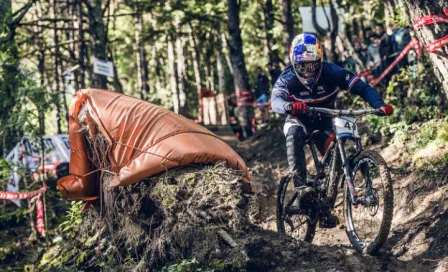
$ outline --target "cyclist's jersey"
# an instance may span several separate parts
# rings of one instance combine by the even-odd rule
[[[341,89],[346,90],[362,97],[372,107],[376,109],[384,105],[384,102],[380,95],[369,85],[364,82],[352,73],[330,62],[324,61],[321,74],[318,80],[314,85],[311,91],[304,86],[297,77],[292,65],[290,65],[285,69],[276,82],[273,88],[271,99],[271,106],[274,112],[282,114],[286,114],[284,106],[288,103],[295,101],[302,101],[312,106],[330,108],[334,108],[337,94]]]

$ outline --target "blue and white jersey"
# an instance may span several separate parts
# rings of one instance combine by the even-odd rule
[[[341,90],[346,90],[360,96],[372,107],[376,109],[384,105],[384,102],[380,95],[369,85],[364,82],[352,73],[330,62],[324,61],[321,74],[318,80],[311,90],[307,88],[301,83],[296,74],[292,65],[289,65],[283,72],[277,80],[273,88],[271,99],[271,106],[274,112],[282,114],[286,114],[285,108],[285,104],[296,101],[302,101],[312,106],[318,107],[333,108],[337,97],[337,93]]]

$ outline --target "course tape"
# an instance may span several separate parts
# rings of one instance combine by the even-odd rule
[[[418,45],[418,41],[416,40],[411,40],[407,46],[403,49],[395,60],[384,70],[382,74],[371,83],[372,87],[376,85],[393,69],[407,54],[412,48]]]
[[[415,20],[413,24],[415,28],[418,28],[424,26],[443,23],[448,23],[448,8],[443,8],[445,15],[438,15],[432,14],[425,16],[419,18]],[[436,40],[427,45],[426,44],[426,48],[430,54],[431,53],[432,53],[448,44],[448,35],[447,35],[442,38]]]

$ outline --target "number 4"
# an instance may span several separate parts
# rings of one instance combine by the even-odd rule
[[[349,129],[350,130],[351,129],[350,124],[349,122],[345,122],[347,123],[343,126]]]

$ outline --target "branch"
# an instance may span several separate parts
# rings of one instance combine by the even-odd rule
[[[39,18],[38,20],[28,21],[19,24],[29,24],[36,23],[44,21],[52,22],[56,22],[60,21],[69,22],[73,20],[74,19],[68,18]]]
[[[26,4],[16,12],[12,15],[13,19],[16,15],[18,17],[10,23],[10,27],[13,28],[20,22],[31,7],[37,0],[32,0]]]
[[[110,0],[107,0],[107,1],[102,12],[102,16],[103,18],[110,5]]]
[[[318,33],[324,36],[327,34],[327,30],[324,29],[319,26],[316,19],[316,0],[313,0],[312,9],[312,22],[314,27]]]
[[[25,58],[39,51],[46,50],[50,50],[51,55],[53,55],[53,53],[51,51],[53,48],[68,44],[76,43],[80,42],[80,40],[72,40],[61,43],[56,44],[58,45],[48,46],[44,46],[43,48],[39,48],[27,53],[24,55],[22,55],[22,58]],[[87,42],[89,41],[87,40],[83,40],[81,41]]]
[[[87,7],[89,11],[91,10],[93,10],[93,6],[86,0],[82,0],[82,4],[83,2]],[[89,14],[90,12],[87,13]]]
[[[105,17],[111,17],[115,18],[123,16],[134,16],[137,14],[133,12],[132,13],[128,13],[116,14],[108,15]]]

